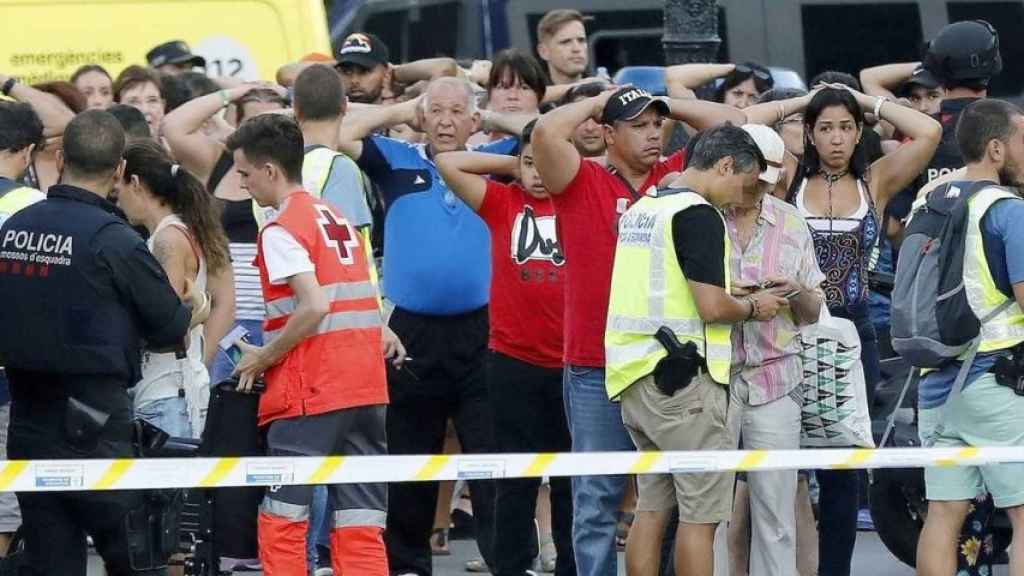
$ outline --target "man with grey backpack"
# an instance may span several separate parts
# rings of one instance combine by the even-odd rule
[[[967,167],[962,178],[934,188],[913,215],[901,248],[893,301],[893,347],[916,367],[934,369],[923,376],[919,388],[919,433],[925,447],[1024,446],[1024,258],[1024,203],[1010,187],[1024,186],[1024,110],[998,100],[978,100],[963,111],[955,134]],[[998,508],[1006,510],[1016,534],[1024,525],[1024,464],[1003,464],[974,467],[928,468],[925,473],[929,510],[918,546],[917,574],[928,576],[947,576],[956,572],[957,539],[975,496],[987,490]],[[1024,538],[1013,538],[1010,574],[1024,574]]]

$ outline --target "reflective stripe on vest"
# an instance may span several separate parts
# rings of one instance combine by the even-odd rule
[[[302,173],[303,188],[316,198],[322,199],[324,190],[331,172],[332,165],[337,157],[348,159],[345,155],[323,146],[317,146],[304,154]]]
[[[368,311],[348,311],[327,313],[318,325],[315,335],[323,335],[344,330],[374,328],[383,326],[382,316],[378,309]],[[267,344],[278,337],[284,330],[283,325],[280,329],[264,331],[264,339]]]
[[[377,290],[372,282],[366,281],[362,282],[344,282],[321,286],[322,290],[328,301],[361,299],[368,298],[377,298]],[[271,320],[287,316],[294,312],[297,302],[296,297],[285,297],[266,303],[266,319]]]
[[[0,224],[2,224],[12,215],[20,210],[45,198],[43,193],[33,188],[22,186],[17,186],[0,195]]]
[[[969,201],[969,206],[963,272],[967,300],[974,314],[979,318],[985,317],[1009,298],[997,287],[986,258],[981,227],[981,223],[988,210],[998,201],[1013,199],[1019,200],[1017,196],[999,187],[991,186],[978,191]],[[1011,348],[1024,340],[1024,314],[1019,305],[1012,305],[980,327],[981,341],[979,352],[983,353]]]
[[[667,352],[653,336],[662,325],[670,328],[682,342],[694,342],[707,363],[709,372],[713,379],[723,384],[728,384],[731,359],[731,329],[729,325],[707,324],[702,321],[677,257],[672,232],[672,221],[675,214],[691,207],[710,204],[696,193],[685,192],[661,197],[643,197],[621,217],[613,271],[606,334],[606,387],[609,398],[615,399],[634,382],[651,373]],[[729,271],[730,243],[726,235],[724,268],[727,291],[730,284]]]
[[[329,311],[319,323],[314,333],[305,338],[266,373],[266,390],[260,398],[259,421],[261,426],[278,419],[317,414],[354,407],[387,403],[386,373],[381,349],[383,321],[369,271],[370,264],[361,245],[359,236],[336,208],[314,198],[303,190],[290,195],[282,205],[281,212],[260,233],[257,258],[267,314],[264,324],[264,340],[269,343],[280,336],[297,306],[296,294],[289,285],[271,283],[264,258],[262,236],[269,227],[282,226],[305,249],[314,265],[316,280],[328,298]]]

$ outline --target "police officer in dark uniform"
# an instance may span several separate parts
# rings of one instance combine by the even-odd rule
[[[14,214],[0,230],[0,358],[6,367],[12,396],[8,457],[15,459],[133,458],[132,410],[127,388],[139,380],[142,348],[175,349],[182,345],[191,321],[191,307],[201,311],[206,296],[190,294],[185,305],[178,299],[160,265],[107,198],[123,172],[124,133],[117,120],[106,112],[88,111],[76,116],[64,132],[63,155],[58,157],[62,183],[49,189],[48,198]],[[30,575],[86,576],[86,534],[91,535],[110,575],[163,574],[165,569],[154,569],[147,535],[135,529],[146,524],[138,514],[147,506],[145,492],[18,492]],[[82,486],[82,476],[74,471],[54,472],[34,467],[36,485]]]
[[[987,97],[988,84],[991,78],[999,74],[1002,68],[998,34],[988,22],[982,20],[958,22],[946,25],[930,43],[923,65],[932,75],[942,83],[946,91],[937,118],[943,126],[943,134],[941,142],[921,181],[922,185],[964,166],[955,135],[956,126],[963,110],[976,100]]]

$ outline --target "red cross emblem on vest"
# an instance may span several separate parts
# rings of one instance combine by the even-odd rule
[[[316,209],[318,214],[317,220],[322,234],[327,245],[335,249],[340,261],[344,264],[353,264],[353,251],[358,249],[359,243],[355,232],[345,219],[336,217],[332,211],[326,206],[318,205]]]

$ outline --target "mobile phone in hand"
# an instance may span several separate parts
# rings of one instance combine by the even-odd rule
[[[221,339],[218,344],[218,348],[225,353],[233,365],[236,367],[242,356],[242,352],[238,344],[241,340],[248,343],[249,332],[244,326],[237,326]]]

